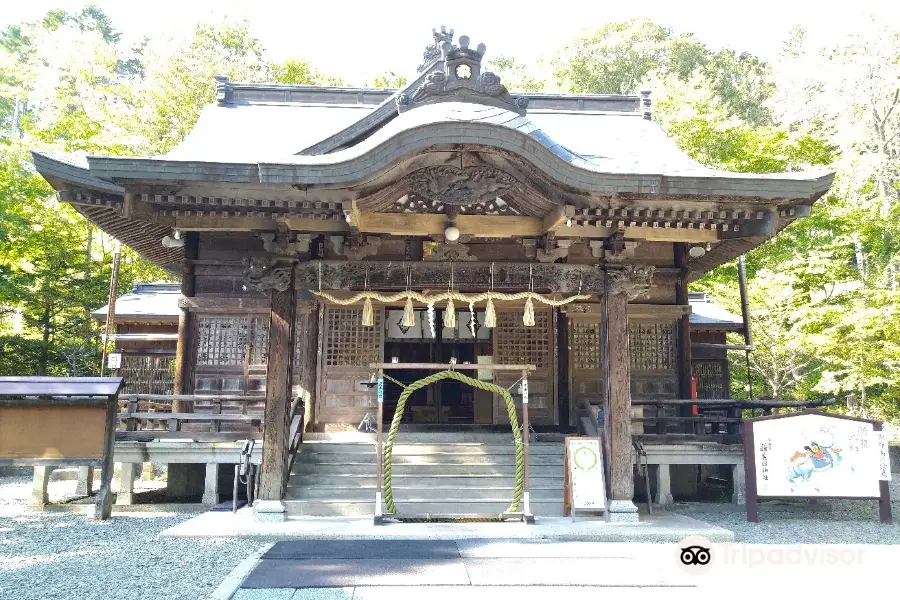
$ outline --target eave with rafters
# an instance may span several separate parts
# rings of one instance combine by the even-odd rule
[[[682,153],[651,118],[649,95],[625,96],[510,94],[494,74],[480,71],[484,45],[473,50],[464,36],[457,45],[437,43],[415,79],[402,90],[239,84],[217,77],[217,103],[206,108],[188,139],[165,155],[146,158],[33,154],[37,170],[83,215],[154,262],[175,271],[182,257],[180,248],[163,248],[159,240],[172,232],[273,232],[281,227],[302,234],[343,237],[345,246],[356,252],[370,240],[417,237],[442,242],[448,227],[455,227],[463,244],[513,239],[521,243],[530,259],[565,262],[570,248],[581,244],[593,261],[642,243],[704,244],[705,251],[685,264],[694,277],[761,244],[795,219],[809,214],[811,205],[831,187],[833,173],[743,174],[705,168]]]

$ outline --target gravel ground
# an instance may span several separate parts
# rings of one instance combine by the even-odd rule
[[[678,505],[671,511],[732,530],[738,542],[757,544],[837,544],[900,544],[900,478],[895,474],[889,485],[892,502],[893,524],[884,526],[879,520],[877,500],[844,500],[822,501],[812,506],[760,506],[758,523],[747,522],[745,508],[733,505],[706,505],[700,504]]]
[[[31,484],[31,477],[0,477],[0,599],[41,600],[78,598],[83,600],[140,599],[198,599],[207,597],[238,563],[260,546],[260,542],[232,539],[175,539],[158,537],[160,532],[196,515],[167,513],[133,513],[118,515],[105,522],[98,522],[85,515],[55,512],[33,513],[25,510]],[[51,501],[55,502],[74,497],[76,481],[50,481],[49,492]],[[136,482],[136,491],[140,490],[141,482]],[[154,487],[151,481],[145,487]]]

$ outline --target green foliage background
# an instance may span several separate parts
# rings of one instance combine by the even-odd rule
[[[536,62],[525,64],[510,56],[498,56],[487,64],[514,91],[630,94],[652,89],[654,118],[680,147],[701,164],[733,171],[766,173],[826,168],[838,172],[833,191],[816,203],[812,213],[746,256],[754,349],[748,362],[742,352],[732,358],[733,396],[747,397],[749,376],[755,397],[798,399],[855,393],[865,414],[900,419],[900,297],[898,291],[900,208],[900,33],[873,21],[862,31],[852,31],[828,49],[809,47],[804,30],[795,30],[772,65],[736,49],[713,50],[690,32],[677,32],[644,18],[590,28]],[[114,242],[56,199],[48,185],[32,170],[28,149],[127,155],[156,155],[171,149],[191,130],[203,106],[215,100],[214,74],[238,81],[320,85],[360,85],[394,88],[407,84],[407,77],[389,70],[361,83],[320,71],[300,56],[274,65],[246,22],[199,23],[189,37],[148,39],[126,48],[114,24],[95,6],[77,12],[51,11],[42,20],[10,26],[0,36],[0,373],[88,374],[98,371],[98,332],[88,313],[105,303]],[[729,262],[692,284],[735,312],[739,312],[736,264]],[[135,281],[171,278],[126,248],[119,292],[127,291]]]

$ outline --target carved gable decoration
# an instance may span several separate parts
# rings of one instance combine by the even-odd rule
[[[524,115],[528,104],[528,98],[511,96],[496,74],[481,70],[481,62],[486,49],[485,44],[480,44],[473,50],[469,48],[470,39],[466,36],[460,36],[458,47],[451,43],[453,31],[447,32],[442,28],[441,34],[435,33],[436,46],[440,40],[442,69],[431,72],[413,94],[400,94],[397,98],[398,112],[402,113],[418,106],[439,102],[468,102],[499,107]],[[425,60],[434,56],[433,51],[426,51]]]
[[[461,168],[446,166],[423,168],[406,177],[410,193],[434,202],[462,206],[466,206],[477,203],[489,202],[510,189],[514,183],[514,179],[508,174],[492,167],[472,166]]]

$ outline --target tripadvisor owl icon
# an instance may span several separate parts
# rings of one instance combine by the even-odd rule
[[[691,536],[684,539],[677,545],[678,559],[678,563],[681,568],[687,572],[695,574],[707,572],[712,566],[714,553],[711,542],[707,539],[701,536]]]

